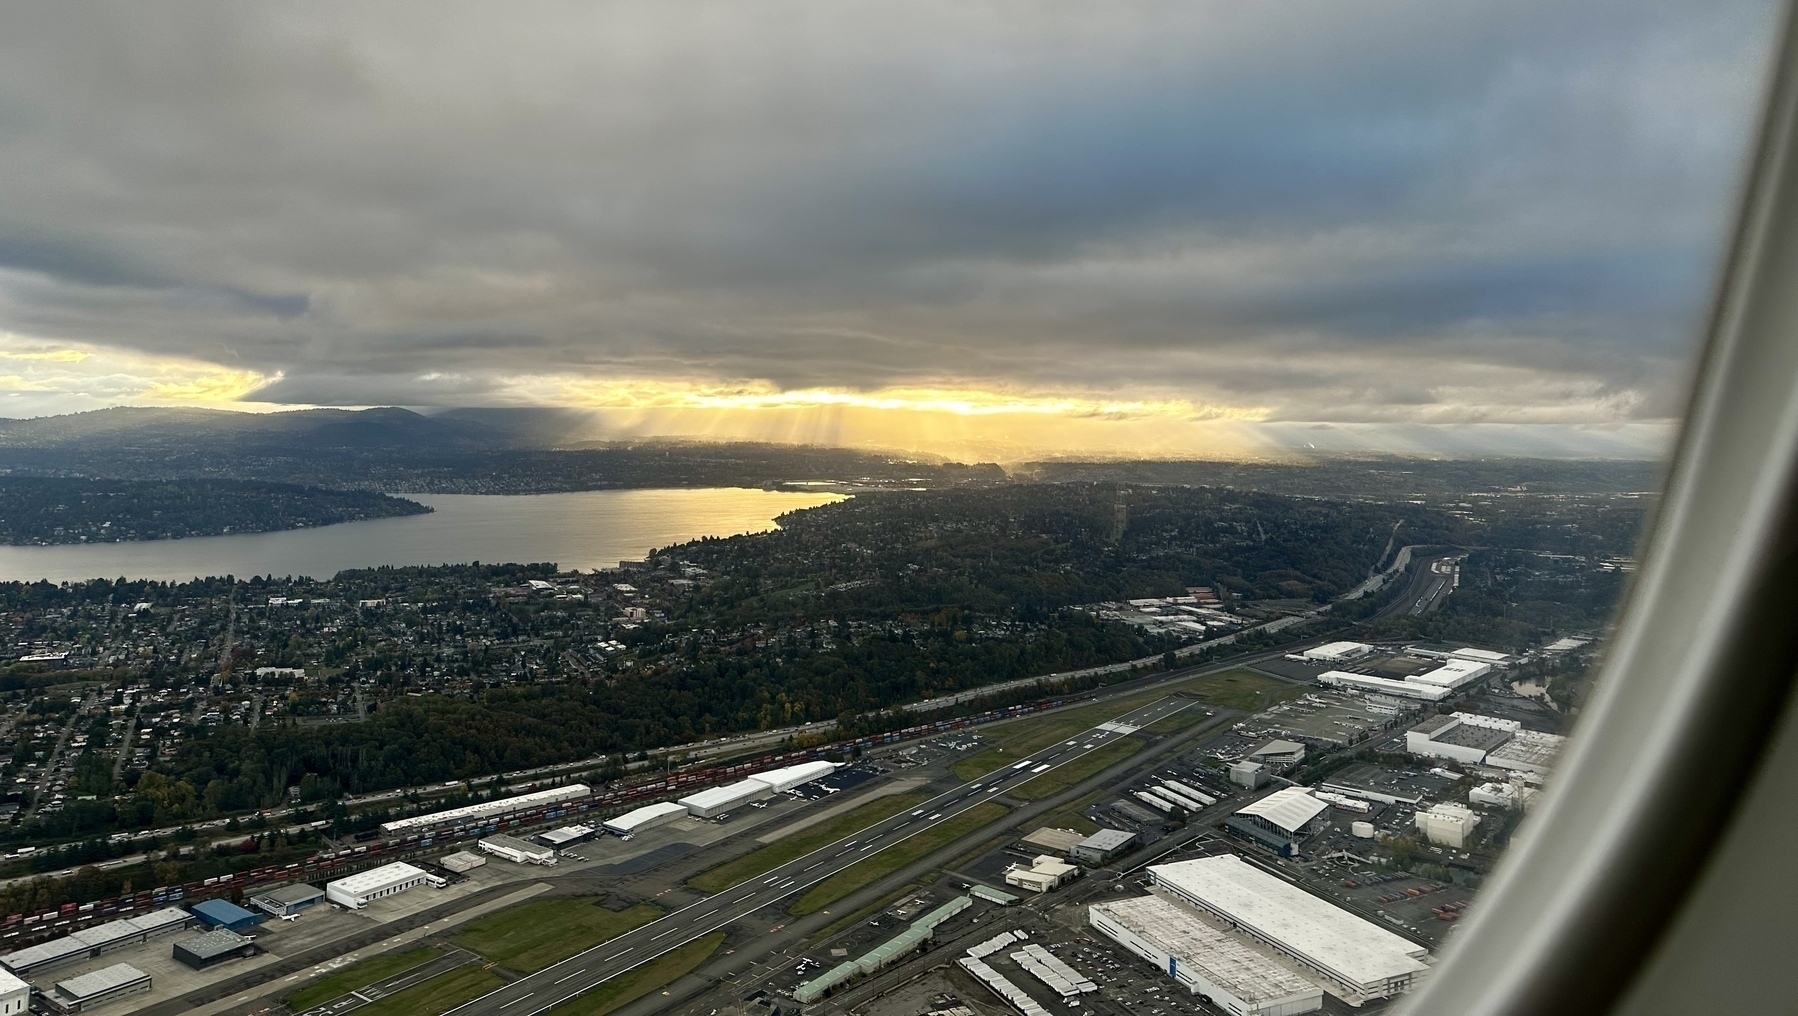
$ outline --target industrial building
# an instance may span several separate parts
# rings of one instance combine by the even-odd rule
[[[1106,863],[1131,849],[1137,843],[1137,833],[1112,829],[1102,829],[1068,848],[1067,855],[1071,860],[1090,866],[1094,866]]]
[[[356,873],[326,884],[326,898],[331,902],[352,910],[361,909],[374,900],[393,895],[419,885],[430,884],[440,887],[447,884],[445,880],[405,862],[394,862],[367,871]]]
[[[251,956],[257,950],[253,940],[222,927],[202,934],[176,940],[172,946],[173,958],[192,969],[199,970],[229,959]]]
[[[1506,783],[1488,782],[1473,788],[1469,793],[1470,803],[1490,807],[1498,807],[1512,810],[1521,809],[1528,812],[1539,792],[1534,789],[1515,782]]]
[[[1443,643],[1418,643],[1406,646],[1406,652],[1410,655],[1445,661],[1456,660],[1487,664],[1498,667],[1508,666],[1515,658],[1505,653]]]
[[[1226,932],[1204,922],[1195,912],[1155,895],[1094,905],[1089,908],[1089,922],[1093,928],[1154,965],[1196,995],[1208,997],[1213,1005],[1238,1016],[1282,1016],[1313,1011],[1322,1008],[1324,990]]]
[[[1200,805],[1208,807],[1217,803],[1217,798],[1189,784],[1176,780],[1164,780],[1162,786],[1166,789],[1177,792],[1186,797],[1196,800]]]
[[[5,971],[0,971],[0,1016],[21,1016],[28,1011],[32,990],[29,983]]]
[[[195,904],[189,908],[191,912],[207,925],[214,928],[223,928],[233,931],[241,931],[259,924],[265,915],[244,908],[222,899],[212,899]]]
[[[1232,783],[1252,789],[1257,789],[1268,781],[1271,775],[1266,765],[1247,758],[1229,765],[1229,778]]]
[[[811,1004],[852,978],[872,974],[909,957],[934,939],[936,926],[972,906],[971,897],[961,896],[935,909],[910,924],[905,931],[860,957],[837,965],[817,978],[799,985],[794,992],[794,1000],[802,1004]]]
[[[1557,735],[1524,730],[1518,721],[1462,712],[1434,716],[1406,731],[1407,752],[1424,757],[1444,758],[1470,765],[1482,765],[1541,776],[1550,773],[1558,760],[1565,738]]]
[[[1492,672],[1494,664],[1468,659],[1446,658],[1440,667],[1418,674],[1409,675],[1400,680],[1333,670],[1318,675],[1317,680],[1323,684],[1428,701],[1439,701]]]
[[[1097,984],[1075,970],[1039,944],[1027,943],[1019,950],[1010,954],[1010,959],[1026,972],[1058,995],[1071,1006],[1080,1004],[1075,1000],[1079,995],[1093,993],[1098,990]]]
[[[1245,757],[1250,760],[1269,766],[1273,771],[1282,771],[1302,763],[1306,756],[1306,750],[1303,744],[1289,740],[1277,739],[1262,745]]]
[[[781,793],[830,774],[840,767],[840,764],[826,761],[813,761],[754,774],[753,779],[766,784],[776,793]]]
[[[280,917],[290,917],[325,900],[325,891],[306,883],[297,883],[265,891],[250,899],[250,904],[272,915]]]
[[[1481,818],[1467,806],[1445,801],[1415,815],[1416,828],[1430,843],[1459,850],[1465,848]]]
[[[643,830],[675,820],[688,814],[686,806],[673,802],[661,802],[639,808],[603,822],[601,827],[607,832],[622,837],[631,836]]]
[[[1225,821],[1226,833],[1257,843],[1282,856],[1290,856],[1297,851],[1298,844],[1319,830],[1323,824],[1321,817],[1330,807],[1303,787],[1286,787],[1240,809]]]
[[[504,834],[485,837],[476,842],[482,852],[516,863],[547,865],[554,865],[558,861],[555,849]]]
[[[1188,795],[1177,789],[1165,782],[1151,789],[1152,792],[1169,800],[1190,814],[1195,814],[1205,808],[1204,802],[1197,798]]]
[[[380,830],[385,838],[446,825],[455,825],[496,818],[537,807],[586,797],[591,794],[590,788],[583,784],[572,784],[428,814],[393,820],[382,824]]]
[[[1350,641],[1339,641],[1329,643],[1303,651],[1300,655],[1307,660],[1332,663],[1344,662],[1365,656],[1373,652],[1373,647],[1369,645]]]
[[[1000,906],[1009,906],[1019,902],[1020,898],[1011,894],[979,884],[973,884],[969,891],[971,896],[988,901]]]
[[[1295,963],[1330,993],[1351,1004],[1404,992],[1427,968],[1428,950],[1307,892],[1230,854],[1149,867],[1157,888],[1209,918],[1246,935],[1254,941]]]
[[[464,850],[455,852],[439,859],[438,864],[446,870],[459,874],[465,873],[486,864],[486,859],[478,854]]]
[[[199,919],[182,908],[170,907],[145,914],[106,923],[74,932],[69,935],[0,956],[0,965],[23,978],[37,972],[97,957],[114,950],[186,930],[199,923]]]
[[[1387,804],[1417,804],[1426,797],[1441,795],[1455,781],[1429,773],[1407,773],[1366,763],[1356,763],[1327,777],[1319,786],[1324,790]]]
[[[1038,828],[1021,838],[1020,842],[1026,846],[1041,850],[1065,855],[1087,837],[1073,829],[1058,828],[1045,826]]]
[[[56,983],[44,997],[57,1011],[65,1013],[77,1013],[110,1003],[124,997],[152,990],[151,976],[129,964],[120,963]]]
[[[1520,729],[1507,743],[1487,754],[1486,765],[1494,767],[1544,777],[1552,772],[1557,763],[1566,740],[1563,736]]]
[[[1520,722],[1466,713],[1456,713],[1432,716],[1407,730],[1405,747],[1409,753],[1423,757],[1441,758],[1472,765],[1483,764],[1488,752],[1504,744],[1521,728]]]
[[[1025,937],[1022,930],[1004,932],[967,950],[967,955],[957,959],[958,965],[1003,999],[1024,1016],[1051,1016],[1048,1010],[1006,977],[984,962],[984,958]]]
[[[556,829],[540,834],[534,838],[537,843],[558,851],[589,841],[599,832],[596,827],[585,825],[573,825]]]
[[[1038,855],[1030,866],[1014,865],[1004,873],[1007,884],[1038,893],[1043,893],[1054,890],[1081,873],[1079,868],[1051,855]]]
[[[677,800],[694,818],[713,819],[725,815],[754,801],[772,796],[774,791],[769,784],[753,778],[748,778],[729,785],[712,788]]]

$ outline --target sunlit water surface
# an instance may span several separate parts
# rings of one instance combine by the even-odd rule
[[[772,529],[779,514],[842,500],[837,494],[779,492],[742,488],[589,491],[538,495],[405,494],[435,509],[431,514],[353,522],[310,529],[172,540],[37,547],[0,546],[0,579],[65,581],[119,577],[173,580],[228,574],[242,578],[255,575],[328,577],[345,568],[456,563],[555,562],[564,569],[589,570],[644,556],[649,550],[708,536],[726,536]]]

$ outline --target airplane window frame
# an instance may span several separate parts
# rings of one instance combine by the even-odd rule
[[[1641,976],[1717,850],[1784,720],[1798,659],[1798,449],[1798,228],[1798,20],[1789,4],[1780,15],[1758,140],[1748,166],[1733,234],[1714,298],[1689,409],[1677,443],[1661,509],[1647,536],[1638,581],[1628,597],[1593,695],[1555,777],[1430,978],[1397,1009],[1407,1015],[1516,1016],[1610,1011]]]

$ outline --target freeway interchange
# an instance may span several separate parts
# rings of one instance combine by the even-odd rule
[[[535,1016],[698,938],[743,919],[776,902],[806,890],[871,855],[1101,747],[1162,718],[1198,705],[1189,699],[1165,698],[1127,713],[946,792],[907,812],[887,819],[705,899],[514,982],[450,1011],[446,1016]]]

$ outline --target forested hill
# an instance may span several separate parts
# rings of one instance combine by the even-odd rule
[[[1466,536],[1466,527],[1454,516],[1410,504],[1374,505],[1199,488],[1148,488],[1124,490],[1108,485],[1065,483],[870,495],[782,517],[779,531],[748,537],[701,541],[671,551],[735,580],[708,586],[701,603],[709,611],[760,613],[781,609],[814,610],[805,592],[853,614],[953,605],[978,612],[1031,615],[1073,604],[1182,592],[1188,584],[1210,585],[1248,599],[1304,599],[1322,603],[1360,583],[1384,554],[1396,524],[1403,521],[1406,543],[1447,543]]]
[[[998,465],[946,463],[839,448],[756,443],[593,440],[565,415],[549,411],[454,411],[428,416],[403,409],[309,410],[265,414],[121,407],[66,416],[0,421],[0,470],[21,474],[143,480],[206,477],[384,491],[495,494],[541,493],[616,488],[738,486],[758,487],[790,481],[819,480],[933,486],[1004,480]]]
[[[286,484],[224,480],[131,481],[0,476],[0,543],[30,545],[131,541],[271,531],[328,525],[347,521],[424,513],[431,510],[418,502],[373,492],[332,490]]]

